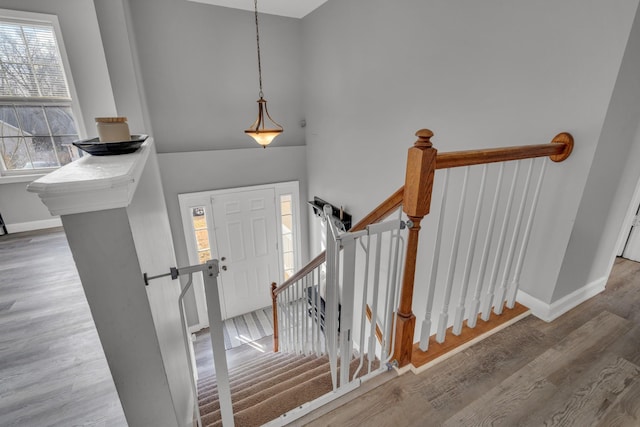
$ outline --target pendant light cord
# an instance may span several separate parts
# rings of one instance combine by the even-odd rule
[[[257,0],[254,0],[255,15],[256,33],[257,52],[258,62],[259,84],[260,89],[259,94],[260,98],[263,98],[262,84],[261,67],[260,41],[259,35],[258,14],[257,4]]]

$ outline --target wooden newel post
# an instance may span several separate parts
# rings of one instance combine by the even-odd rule
[[[279,352],[278,329],[278,324],[277,301],[277,296],[275,295],[275,291],[277,287],[277,283],[272,283],[271,286],[272,305],[273,319],[273,338],[274,352]]]
[[[409,229],[403,279],[397,316],[394,356],[400,367],[409,364],[411,359],[416,318],[412,311],[412,304],[417,252],[420,227],[420,222],[429,212],[436,162],[437,149],[433,148],[430,139],[434,133],[427,129],[422,129],[415,133],[418,139],[408,151],[403,201],[403,210],[409,218],[412,223]]]

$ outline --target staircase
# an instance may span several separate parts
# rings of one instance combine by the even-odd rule
[[[379,364],[364,364],[353,356],[356,351],[375,359],[401,367],[427,368],[442,354],[461,349],[527,314],[528,309],[515,303],[537,204],[549,158],[554,162],[563,162],[572,152],[573,139],[569,133],[560,133],[548,144],[438,153],[431,143],[432,131],[424,129],[417,132],[418,139],[409,150],[405,184],[349,230],[339,227],[340,221],[329,204],[324,207],[322,217],[326,233],[326,250],[280,285],[271,284],[274,322],[274,352],[229,371],[229,391],[226,382],[224,354],[219,355],[219,379],[213,376],[199,379],[198,394],[203,426],[222,425],[216,385],[219,380],[223,419],[230,425],[248,426],[261,425],[326,394],[318,404],[352,391],[365,381],[380,373]],[[421,222],[431,210],[432,191],[437,169],[440,191],[434,205],[437,221],[423,228],[434,245],[427,249],[432,261],[417,259]],[[207,266],[212,298],[207,297],[207,307],[218,307],[215,276],[217,260]],[[415,284],[416,267],[425,261],[430,267],[430,276]],[[215,340],[223,342],[219,329],[211,328],[215,360]],[[467,215],[466,202],[474,202],[473,216]],[[420,287],[419,300],[414,301],[414,284]],[[339,368],[350,364],[349,373]],[[457,204],[448,199],[448,195],[459,200]]]
[[[332,391],[332,382],[328,357],[323,357],[274,353],[265,353],[230,370],[229,374],[235,425],[244,427],[259,426],[272,420],[289,411]],[[199,405],[203,426],[210,427],[222,426],[215,374],[199,378],[198,386]],[[350,365],[350,377],[354,374],[359,364],[359,359],[354,358]]]

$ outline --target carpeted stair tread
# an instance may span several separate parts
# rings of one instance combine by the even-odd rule
[[[298,367],[314,362],[317,358],[314,356],[297,356],[292,359],[285,359],[276,365],[262,366],[258,369],[249,371],[244,373],[240,372],[235,375],[230,375],[230,386],[232,393],[247,387],[253,383],[257,383],[266,378],[273,376],[278,376]],[[216,388],[217,384],[215,378],[209,378],[205,381],[203,381],[199,387],[199,395],[202,396],[211,392],[217,396]],[[201,397],[199,400],[200,404],[207,403]]]
[[[271,364],[283,362],[287,359],[287,355],[281,353],[265,352],[257,355],[251,359],[243,362],[229,369],[229,375],[232,376],[238,372],[244,372],[262,366],[267,366]],[[198,381],[199,384],[204,379],[212,377],[215,377],[215,372],[201,377]]]
[[[238,373],[245,373],[262,370],[268,367],[277,365],[286,364],[287,362],[292,360],[290,355],[279,353],[267,353],[252,361],[248,361],[229,370],[230,377],[234,376]],[[198,382],[199,384],[212,377],[215,378],[215,373],[207,375],[201,377]],[[297,357],[305,357],[304,355],[294,356]]]
[[[303,381],[309,372],[314,372],[319,368],[328,369],[328,358],[325,357],[321,358],[317,358],[308,363],[306,363],[274,376],[268,375],[259,382],[257,382],[237,392],[234,396],[239,402],[254,395],[258,396],[276,387],[279,387],[291,378]]]
[[[254,353],[247,359],[237,364],[229,369],[229,373],[230,372],[247,369],[245,368],[253,366],[257,363],[262,363],[262,361],[271,360],[275,358],[281,358],[283,355],[280,353],[275,353],[271,350],[267,350],[263,353],[259,352]]]
[[[257,361],[253,364],[247,364],[244,369],[234,369],[229,371],[229,376],[231,379],[240,378],[243,376],[249,376],[259,372],[261,373],[265,371],[277,369],[288,364],[295,363],[300,360],[304,359],[308,356],[301,355],[292,357],[278,353],[271,353],[274,355],[271,358],[261,359],[261,361]],[[203,377],[198,381],[198,387],[205,387],[211,383],[215,383],[215,374]]]
[[[267,358],[260,358],[264,363],[279,358],[278,364],[268,366],[280,366],[277,370],[260,365],[258,370],[246,365],[249,373],[235,370],[230,377],[232,384],[232,396],[235,424],[244,427],[259,426],[276,418],[283,414],[323,395],[332,390],[331,375],[327,356],[323,357],[284,354],[273,359]],[[214,376],[203,379],[204,388],[199,389],[199,401],[203,424],[205,427],[221,426],[218,397]],[[354,358],[349,365],[350,377],[354,374],[360,362],[359,358]],[[367,368],[368,360],[365,358],[358,376],[362,376],[368,373]],[[378,369],[379,361],[373,361],[372,370]]]
[[[236,425],[249,427],[261,425],[279,416],[274,414],[283,414],[323,395],[333,390],[330,371],[327,365],[327,370],[320,374],[301,383],[297,383],[290,388],[276,395],[270,396],[242,410],[235,413],[234,417]],[[354,373],[359,363],[359,359],[353,359],[350,364],[350,376]],[[339,377],[340,368],[338,368],[338,375]]]
[[[279,385],[288,379],[295,376],[302,375],[306,372],[328,363],[327,358],[318,358],[314,356],[307,358],[305,363],[295,365],[288,369],[286,367],[276,373],[268,371],[259,377],[253,379],[249,378],[244,382],[239,385],[234,386],[231,390],[233,401],[238,403],[244,399],[265,389]],[[217,390],[213,391],[205,396],[200,393],[199,404],[202,410],[206,412],[218,409],[219,407]]]
[[[247,360],[233,367],[230,371],[235,371],[244,370],[252,367],[256,365],[256,363],[269,363],[287,358],[287,355],[280,352],[273,352],[272,350],[268,350],[263,353],[257,356]]]
[[[233,401],[233,411],[237,426],[258,426],[286,412],[327,393],[332,389],[328,360],[325,365],[319,366],[301,376],[282,382],[278,385],[263,390],[238,402]],[[204,425],[209,426],[208,422],[220,420],[220,412],[217,410],[203,418]],[[256,412],[255,407],[261,408]]]
[[[273,369],[279,366],[285,365],[289,362],[287,358],[277,357],[279,358],[267,359],[263,359],[262,361],[258,361],[253,365],[249,365],[243,370],[229,370],[229,377],[232,382],[242,378],[245,376],[250,376],[256,374],[261,373],[265,370]],[[217,379],[215,374],[201,377],[198,381],[198,388],[202,393],[215,386]]]

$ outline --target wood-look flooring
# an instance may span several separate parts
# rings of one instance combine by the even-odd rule
[[[640,263],[618,259],[604,292],[582,304],[549,324],[530,316],[418,375],[407,373],[312,421],[313,415],[296,424],[316,426],[578,426],[640,426]]]
[[[494,425],[517,426],[562,425],[587,426],[640,426],[640,263],[618,259],[605,291],[550,324],[530,316],[419,375],[409,373],[385,383],[346,405],[305,424],[316,426],[459,426]],[[59,230],[0,236],[0,426],[127,426],[121,407],[64,234]],[[263,338],[257,347],[243,346],[228,352],[230,366],[243,363],[254,355],[271,349],[270,338]],[[208,373],[211,358],[205,338],[195,343],[199,372]]]
[[[127,425],[122,409],[86,299],[63,230],[46,231],[0,236],[0,426],[7,427],[89,426],[116,427]]]

